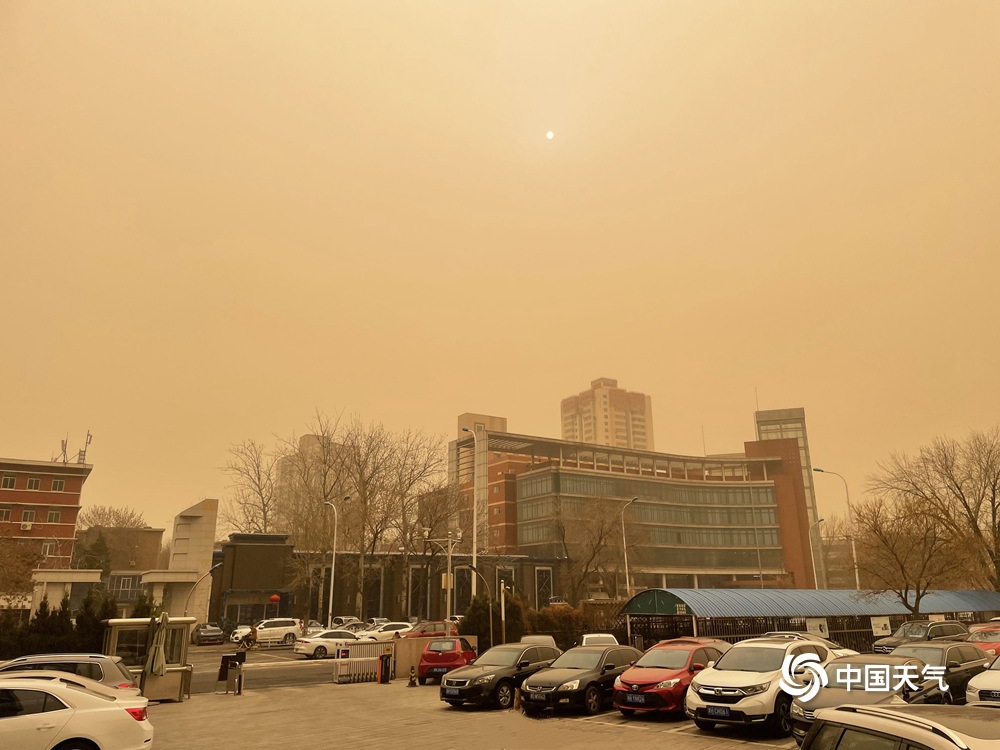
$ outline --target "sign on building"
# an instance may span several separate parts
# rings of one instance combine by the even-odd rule
[[[806,618],[806,631],[811,634],[827,638],[829,637],[829,628],[826,618]]]
[[[873,636],[882,637],[891,635],[891,631],[889,617],[870,617]]]

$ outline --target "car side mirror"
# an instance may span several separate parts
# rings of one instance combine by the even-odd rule
[[[947,664],[947,670],[956,670],[961,668],[961,663],[957,661],[948,661]]]
[[[700,671],[705,669],[705,665],[699,663],[695,663],[691,665],[689,672],[693,672]]]
[[[709,661],[707,665],[707,668],[712,668],[716,663],[715,659],[711,661]]]
[[[636,662],[636,660],[634,660],[630,662],[630,667],[633,666],[635,666]]]
[[[530,666],[530,662],[528,661],[523,661],[519,663],[518,664],[516,669],[521,670]]]
[[[602,669],[602,672],[605,672],[613,670],[616,668],[614,664],[610,663],[605,663]]]

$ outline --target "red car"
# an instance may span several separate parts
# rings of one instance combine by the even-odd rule
[[[713,639],[691,639],[682,638],[662,642],[651,648],[614,682],[613,703],[625,717],[631,717],[638,711],[683,712],[685,694],[694,675],[716,660],[731,647],[729,643]]]
[[[967,643],[972,643],[984,651],[987,655],[992,657],[1000,653],[1000,628],[993,626],[993,627],[981,629],[971,633],[968,637],[964,639]]]
[[[471,664],[477,657],[475,650],[464,637],[433,640],[427,643],[421,655],[417,671],[417,677],[419,684],[424,685],[428,679],[435,679],[440,681],[447,672]]]

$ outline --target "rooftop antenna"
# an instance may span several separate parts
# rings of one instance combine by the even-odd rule
[[[84,448],[79,451],[77,455],[77,463],[82,464],[86,463],[86,458],[87,448],[90,444],[92,440],[92,433],[88,430],[86,435],[85,444]]]
[[[703,453],[706,457],[707,455],[707,445],[705,436],[705,432],[704,425],[701,426],[702,431],[703,445]]]

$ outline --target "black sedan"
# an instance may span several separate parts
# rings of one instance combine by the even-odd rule
[[[950,641],[934,641],[901,646],[893,650],[892,655],[908,657],[920,660],[930,667],[938,668],[943,671],[942,680],[947,689],[938,700],[943,703],[964,703],[966,699],[966,688],[971,678],[986,670],[993,659],[973,644]],[[932,702],[929,698],[926,702]]]
[[[459,707],[466,703],[495,706],[506,710],[513,706],[516,689],[527,677],[548,666],[561,653],[557,648],[523,643],[513,643],[493,647],[482,654],[471,665],[453,670],[441,681],[440,699],[452,706]]]
[[[533,714],[549,708],[554,709],[569,708],[582,709],[589,714],[595,714],[612,704],[614,680],[642,656],[642,652],[628,646],[582,646],[568,650],[554,661],[550,667],[541,671],[525,680],[520,691],[521,704],[527,714]]]

